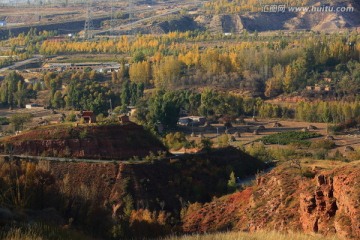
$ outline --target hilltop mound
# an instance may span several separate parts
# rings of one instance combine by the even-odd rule
[[[114,159],[125,160],[135,156],[142,157],[146,156],[151,152],[156,153],[159,151],[167,151],[161,142],[140,126],[132,123],[126,125],[114,124],[116,125],[93,126],[84,126],[58,125],[42,127],[22,133],[16,136],[6,138],[0,140],[0,152],[5,152],[10,143],[15,155],[21,155],[59,157],[66,157],[96,159]]]
[[[200,207],[190,207],[184,219],[183,228],[185,232],[211,232],[229,230],[235,230],[254,231],[258,230],[301,231],[308,233],[335,234],[350,239],[359,239],[360,235],[359,226],[360,211],[359,202],[360,192],[359,188],[355,183],[360,181],[360,167],[356,164],[350,164],[342,167],[317,173],[313,179],[302,177],[295,169],[281,167],[257,179],[255,186],[240,192],[217,199]]]

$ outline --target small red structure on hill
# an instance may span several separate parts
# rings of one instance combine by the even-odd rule
[[[91,111],[83,111],[80,113],[82,118],[84,119],[84,123],[94,123],[96,122],[96,118],[95,114]]]

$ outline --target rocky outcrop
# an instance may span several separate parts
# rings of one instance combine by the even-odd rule
[[[338,210],[334,222],[334,226],[336,231],[343,236],[348,237],[360,238],[360,195],[359,186],[357,185],[360,181],[360,172],[358,167],[351,169],[346,169],[344,173],[342,168],[334,177],[333,185],[334,189],[334,196],[337,200]]]
[[[225,15],[203,16],[199,16],[194,20],[200,25],[206,26],[211,32],[218,33],[240,33],[243,29],[244,31],[244,26],[241,18],[239,14],[233,14],[231,15]]]
[[[334,196],[333,179],[331,176],[319,175],[316,178],[316,187],[313,193],[300,193],[300,222],[302,223],[302,227],[305,232],[320,232],[326,234],[335,233],[336,231],[334,227],[331,223],[338,209],[337,205],[337,201]]]
[[[360,195],[357,189],[356,183],[360,180],[358,166],[352,171],[348,172],[350,168],[342,168],[331,173],[325,174],[321,174],[316,177],[316,188],[312,194],[302,195],[300,198],[300,208],[301,220],[303,228],[306,232],[318,232],[324,234],[336,233],[341,236],[347,238],[354,238],[358,239],[360,236],[360,222],[359,200]]]
[[[360,180],[360,167],[354,164],[330,171],[319,172],[313,179],[300,177],[298,172],[293,169],[277,169],[270,173],[258,178],[255,186],[238,193],[218,199],[195,209],[190,209],[184,219],[183,229],[187,232],[221,231],[225,223],[232,223],[226,225],[228,230],[236,230],[255,231],[259,230],[302,231],[309,233],[318,233],[324,235],[331,235],[335,234],[346,239],[360,239],[360,189],[357,184]],[[230,199],[237,199],[236,209],[231,208],[231,214],[221,214],[229,211],[226,206]],[[215,220],[206,222],[210,215]]]

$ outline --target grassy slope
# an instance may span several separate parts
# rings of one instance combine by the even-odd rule
[[[206,240],[266,240],[290,240],[288,239],[295,240],[336,240],[339,238],[333,237],[326,237],[318,235],[307,235],[300,233],[290,233],[268,232],[257,232],[253,233],[237,232],[231,232],[227,233],[208,234],[202,235],[196,235],[177,237],[170,237],[165,240],[199,240],[197,239]]]

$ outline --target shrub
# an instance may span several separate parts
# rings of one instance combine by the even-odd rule
[[[72,112],[66,116],[66,121],[71,122],[76,122],[76,114],[73,112]]]
[[[0,117],[0,125],[8,125],[10,122],[8,118],[4,117]]]
[[[328,150],[324,149],[320,149],[320,150],[315,151],[313,155],[315,159],[322,160],[326,159],[328,155]]]
[[[311,148],[316,149],[328,149],[326,150],[332,149],[336,146],[335,142],[331,140],[316,140],[318,141],[313,141],[311,144]]]
[[[247,146],[245,149],[248,154],[256,158],[265,162],[272,160],[272,157],[270,153],[265,147],[263,143],[254,143],[252,144]]]
[[[227,185],[228,189],[228,193],[233,193],[236,189],[236,180],[234,172],[232,171],[229,178]]]
[[[307,170],[302,173],[302,176],[306,178],[310,178],[311,179],[315,177],[315,173],[307,169]]]
[[[230,139],[228,135],[226,134],[222,134],[222,135],[218,137],[218,143],[219,147],[225,147],[229,145],[229,141]]]
[[[270,150],[271,154],[271,155],[274,159],[281,160],[287,160],[296,155],[296,148],[292,146],[287,146],[289,147],[282,147],[274,148]]]
[[[174,133],[170,133],[166,135],[164,141],[166,146],[169,148],[177,150],[187,145],[187,140],[184,133],[178,132]]]
[[[213,143],[209,138],[205,138],[201,140],[200,146],[203,151],[210,152],[212,148]]]
[[[83,130],[79,132],[79,138],[82,139],[86,138],[88,133],[87,130],[88,129],[83,129]]]

